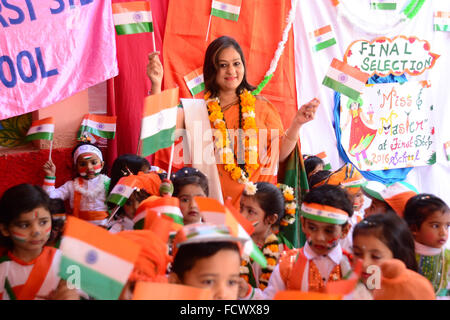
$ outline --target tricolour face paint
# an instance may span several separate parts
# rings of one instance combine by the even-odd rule
[[[339,238],[335,238],[333,239],[332,239],[327,242],[327,246],[328,250],[330,250],[337,246],[339,242]]]
[[[14,232],[11,232],[11,235],[14,240],[20,242],[26,242],[27,238],[27,236],[17,232],[12,231]]]

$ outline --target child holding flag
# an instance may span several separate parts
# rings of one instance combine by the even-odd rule
[[[43,168],[46,175],[43,188],[51,198],[59,198],[63,200],[69,199],[74,216],[98,225],[105,223],[108,216],[108,209],[105,203],[109,188],[110,178],[101,173],[104,166],[103,158],[101,150],[96,146],[88,142],[80,142],[74,149],[72,153],[75,168],[78,176],[73,180],[68,181],[59,188],[55,188],[55,179],[56,167],[50,159],[44,164]]]
[[[46,299],[59,300],[80,299],[76,289],[70,289],[58,275],[60,256],[60,250],[46,245],[50,237],[52,226],[52,218],[50,212],[50,199],[41,187],[28,184],[20,184],[9,189],[5,192],[0,200],[0,217],[1,245],[6,247],[8,251],[0,260],[0,299],[7,300],[23,300]]]

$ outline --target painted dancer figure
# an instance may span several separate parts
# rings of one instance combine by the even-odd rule
[[[356,158],[359,168],[362,168],[360,156],[366,165],[372,165],[372,162],[367,157],[366,151],[370,146],[374,139],[376,134],[377,129],[372,129],[366,126],[365,123],[372,124],[374,120],[370,119],[367,119],[362,109],[363,101],[360,97],[357,101],[349,99],[347,105],[349,115],[345,124],[341,129],[341,132],[345,130],[351,120],[350,135],[349,146],[348,150],[350,154]]]

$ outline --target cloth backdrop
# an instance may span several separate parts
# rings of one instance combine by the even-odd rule
[[[192,71],[203,66],[204,54],[209,43],[219,36],[227,35],[236,39],[242,47],[246,59],[247,69],[247,78],[254,86],[260,83],[269,67],[286,24],[287,15],[291,7],[291,1],[249,0],[242,1],[238,22],[212,16],[208,40],[205,41],[211,9],[211,1],[199,1],[171,0],[168,7],[166,30],[164,37],[164,88],[172,88],[176,86],[180,87],[180,98],[192,98],[183,77]],[[297,109],[294,73],[294,66],[293,35],[291,31],[283,54],[272,79],[260,93],[277,107],[285,129],[289,126]],[[166,170],[168,166],[170,148],[157,153],[155,157],[155,164]],[[181,153],[174,155],[173,172],[180,168],[184,165],[176,161],[181,159]],[[197,94],[195,98],[202,98],[202,94]]]
[[[450,81],[450,73],[444,71],[450,69],[450,32],[433,32],[433,12],[438,11],[450,11],[450,3],[446,1],[428,0],[412,20],[391,28],[392,21],[386,19],[387,13],[370,11],[369,6],[370,0],[341,0],[338,7],[333,6],[332,1],[324,0],[306,0],[299,3],[294,24],[296,82],[299,105],[316,96],[321,100],[321,104],[316,115],[316,120],[304,126],[301,131],[302,152],[316,154],[322,151],[326,151],[334,170],[343,165],[343,161],[339,158],[333,124],[334,91],[321,84],[333,58],[343,60],[345,51],[352,42],[359,39],[371,40],[377,37],[384,36],[392,38],[398,35],[413,36],[426,40],[430,43],[431,51],[440,55],[434,67],[421,75],[414,77],[407,75],[409,81],[429,80],[432,84],[433,95],[435,99],[434,104],[438,111],[435,121],[436,137],[436,157],[437,163],[431,166],[416,167],[408,174],[406,181],[412,184],[421,192],[433,193],[450,204],[450,195],[446,182],[450,180],[450,162],[446,161],[444,152],[443,143],[450,140],[450,126],[445,126],[445,119],[450,119],[450,91],[447,86]],[[308,38],[308,33],[327,25],[331,25],[334,31],[337,44],[324,50],[314,53],[311,49],[312,40]],[[396,0],[397,4],[400,9],[405,7],[410,1]],[[386,30],[383,34],[379,30]]]
[[[116,34],[117,56],[119,75],[108,82],[108,115],[117,115],[116,138],[108,141],[108,153],[107,157],[108,167],[110,168],[115,158],[119,155],[126,153],[136,153],[137,149],[140,131],[143,103],[144,97],[148,95],[151,85],[146,74],[146,68],[148,60],[148,54],[154,50],[152,37],[152,33],[138,33],[140,34],[120,35]],[[169,0],[154,0],[150,2],[151,6],[156,46],[156,50],[161,52],[165,26],[167,11]],[[128,0],[113,0],[112,3],[127,2],[133,2]],[[162,61],[162,53],[160,57]]]

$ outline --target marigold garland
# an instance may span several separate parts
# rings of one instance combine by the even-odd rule
[[[280,223],[281,226],[287,226],[294,223],[295,221],[295,217],[297,206],[296,200],[294,196],[294,192],[293,188],[283,184],[277,184],[277,186],[281,191],[284,197],[285,201],[285,214]]]
[[[259,278],[259,288],[263,290],[267,287],[271,274],[278,262],[280,255],[279,245],[279,241],[276,235],[272,233],[272,234],[267,237],[262,248],[261,248],[264,255],[267,261],[267,268],[263,268],[261,274]],[[251,258],[247,257],[241,261],[240,275],[241,277],[249,283],[249,277],[251,265],[253,261]]]
[[[211,93],[207,92],[204,97],[207,104],[208,111],[211,124],[216,130],[214,132],[214,145],[216,150],[222,161],[225,165],[224,169],[230,174],[233,180],[246,185],[254,185],[250,180],[251,174],[259,168],[258,159],[258,151],[256,134],[258,130],[256,125],[255,102],[256,98],[246,89],[239,95],[240,101],[240,106],[243,120],[240,126],[244,131],[244,150],[245,164],[243,169],[236,164],[234,151],[231,144],[231,141],[220,105],[218,97],[211,98]]]

